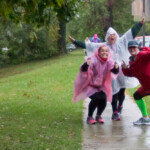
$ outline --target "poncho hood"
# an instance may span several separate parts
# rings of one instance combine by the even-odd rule
[[[118,41],[119,37],[118,32],[117,34],[116,30],[111,27],[109,27],[106,34],[105,39],[105,40],[108,44],[108,37],[112,34],[116,34],[117,37],[116,42]]]
[[[111,102],[112,100],[112,92],[111,79],[117,77],[112,75],[111,70],[114,66],[114,62],[115,63],[112,59],[111,61],[110,52],[109,50],[109,56],[105,62],[103,62],[98,54],[100,48],[107,45],[103,44],[96,49],[94,55],[88,58],[85,62],[89,59],[91,59],[91,63],[86,72],[82,72],[81,68],[80,71],[77,76],[74,85],[74,95],[73,100],[74,102],[78,102],[79,100],[83,100],[97,92],[103,91],[105,92],[107,97],[107,101]]]

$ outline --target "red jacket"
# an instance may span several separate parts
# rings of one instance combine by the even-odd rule
[[[125,76],[134,77],[136,77],[137,78],[144,89],[145,91],[149,91],[150,93],[150,48],[148,47],[142,47],[142,50],[138,53],[136,58],[134,62],[129,61],[130,67],[126,69],[121,68],[123,69],[122,70]]]

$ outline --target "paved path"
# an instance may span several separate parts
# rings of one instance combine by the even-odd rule
[[[127,94],[126,97],[124,104],[123,112],[121,117],[121,121],[113,121],[111,120],[112,110],[111,105],[109,102],[102,116],[104,120],[104,124],[89,125],[86,123],[87,113],[87,109],[89,102],[88,98],[85,103],[85,107],[83,115],[83,126],[84,124],[83,133],[83,139],[82,150],[150,150],[150,126],[134,126],[132,122],[138,120],[141,116],[140,112],[137,107],[135,103],[130,98]]]

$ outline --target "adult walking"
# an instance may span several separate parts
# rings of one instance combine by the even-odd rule
[[[124,62],[122,64],[122,70],[124,74],[125,75],[131,77],[136,77],[139,81],[141,85],[133,95],[136,103],[140,110],[142,114],[142,117],[138,120],[132,123],[135,125],[150,125],[150,119],[147,114],[147,111],[145,102],[143,98],[144,97],[148,95],[150,95],[150,69],[149,71],[150,65],[150,48],[148,47],[142,47],[140,52],[139,47],[139,46],[137,42],[135,41],[130,41],[128,44],[128,49],[131,55],[130,58],[129,65],[125,65],[127,64]]]
[[[137,23],[130,29],[120,37],[119,36],[117,32],[111,27],[107,30],[105,38],[106,42],[105,43],[110,49],[111,54],[111,58],[117,62],[120,67],[123,59],[124,62],[128,62],[128,59],[130,55],[128,51],[128,42],[134,39],[140,30],[142,26],[144,23],[144,16],[141,21]],[[123,103],[125,98],[125,88],[132,88],[136,87],[139,83],[137,79],[135,78],[125,77],[123,74],[121,69],[120,68],[118,78],[112,81],[113,96],[112,99],[112,111],[113,109],[112,119],[117,121],[120,120],[120,115],[119,115],[121,112],[123,107]],[[101,43],[84,42],[76,40],[70,36],[69,35],[69,39],[77,46],[82,48],[86,48],[86,50],[87,56],[91,56],[94,52],[94,51]]]

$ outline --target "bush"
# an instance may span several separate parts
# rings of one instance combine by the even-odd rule
[[[57,53],[57,48],[58,30],[57,26],[58,24],[56,18],[55,18],[48,27],[37,28],[21,23],[17,25],[11,22],[4,23],[0,23],[1,34],[0,41],[0,65],[5,64],[16,64],[33,60],[41,59],[45,59]],[[4,52],[3,53],[2,48],[7,46],[9,50]]]

